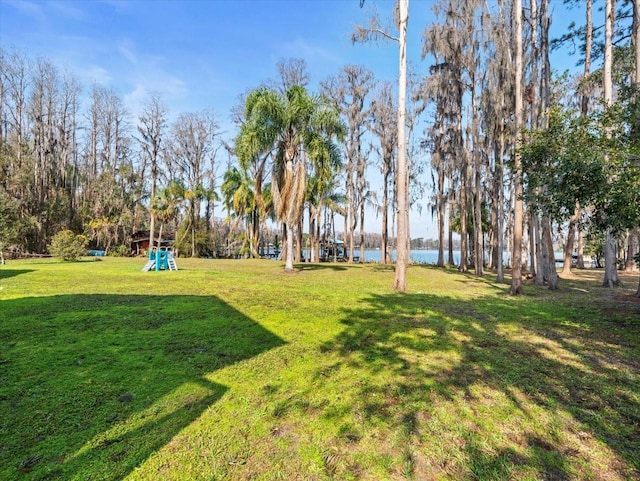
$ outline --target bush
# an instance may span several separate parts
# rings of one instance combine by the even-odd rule
[[[53,238],[50,246],[49,247],[50,253],[55,257],[60,258],[66,261],[74,261],[86,254],[87,237],[80,235],[75,235],[71,230],[64,230],[57,233]]]
[[[131,253],[130,252],[130,248],[126,245],[118,245],[113,249],[109,252],[109,256],[116,257],[129,257]]]

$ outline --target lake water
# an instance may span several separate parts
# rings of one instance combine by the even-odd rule
[[[431,264],[436,265],[438,258],[438,250],[411,250],[411,259],[414,264]],[[381,259],[381,250],[377,249],[365,249],[364,254],[364,261],[366,262],[379,263]],[[455,265],[459,265],[460,254],[459,251],[454,251],[453,254]],[[509,253],[505,251],[504,261],[507,265],[509,261]],[[563,253],[561,252],[556,252],[555,255],[557,260],[562,259]],[[359,256],[360,251],[357,248],[354,252],[354,256]],[[448,252],[446,249],[444,253],[445,263],[448,257]],[[557,262],[556,267],[562,267],[562,262]],[[392,253],[393,260],[395,261],[395,250]],[[308,251],[304,255],[309,256]],[[488,263],[488,258],[484,260]]]
[[[438,259],[438,250],[411,250],[411,258],[413,263],[418,264],[436,264]],[[381,259],[381,250],[368,249],[364,251],[364,258],[365,262],[374,262],[379,263]],[[453,254],[455,265],[459,265],[460,254],[459,251],[454,251]],[[560,252],[555,253],[556,259],[562,259],[564,253]],[[449,251],[445,250],[444,255],[445,263],[447,260]],[[508,263],[509,252],[505,252],[505,263]],[[555,267],[562,266],[562,262],[557,262]],[[355,250],[354,254],[359,256],[359,250]],[[393,251],[392,257],[395,261],[395,251]],[[488,262],[488,258],[484,260]]]
[[[438,250],[411,250],[411,259],[413,263],[420,264],[436,264],[438,259]],[[379,263],[381,259],[381,250],[376,250],[368,249],[364,251],[364,262],[375,262]],[[459,263],[459,252],[454,252],[454,261],[456,265]],[[359,256],[359,250],[355,250],[354,254]],[[395,251],[393,251],[392,256],[395,261]],[[448,255],[445,250],[445,263]]]

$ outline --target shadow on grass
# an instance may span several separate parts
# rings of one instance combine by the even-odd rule
[[[294,265],[294,269],[298,271],[306,271],[325,270],[344,271],[348,269],[348,267],[344,265],[340,265],[336,263],[300,263]]]
[[[119,295],[67,295],[13,300],[0,302],[0,479],[121,479],[170,440],[224,394],[228,388],[205,378],[208,373],[283,345],[283,340],[215,297]]]
[[[640,328],[640,315],[624,322],[595,315],[589,306],[564,306],[532,300],[490,296],[468,300],[421,294],[370,295],[361,309],[345,309],[345,330],[339,337],[323,346],[323,351],[337,352],[344,363],[370,374],[358,389],[359,405],[353,408],[372,426],[384,425],[405,434],[411,472],[405,475],[418,479],[430,479],[440,472],[457,479],[518,479],[534,473],[536,479],[574,479],[577,470],[585,469],[584,478],[635,479],[640,476],[640,437],[637,429],[640,424],[640,349],[637,333]],[[591,466],[588,454],[577,461],[579,450],[594,444],[572,445],[570,439],[582,441],[581,436],[603,443],[619,457],[619,463],[606,458],[611,472],[599,472],[602,457]],[[422,442],[431,443],[436,440],[449,455],[439,467],[433,459],[419,460]],[[447,427],[439,431],[436,411],[444,402],[451,418]],[[562,423],[566,412],[580,427],[576,433]],[[494,437],[498,429],[505,429],[502,439]],[[376,382],[371,379],[385,379],[391,382]],[[451,441],[453,430],[459,436]],[[511,416],[513,421],[500,417]]]
[[[33,270],[29,269],[8,269],[0,267],[0,280],[5,279],[27,273],[33,272]]]

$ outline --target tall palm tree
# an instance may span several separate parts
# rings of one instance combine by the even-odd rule
[[[163,230],[166,223],[170,222],[176,218],[185,199],[185,194],[186,190],[183,183],[173,180],[152,199],[151,210],[156,219],[160,220],[161,224],[158,237],[158,247],[161,246]]]
[[[320,155],[314,159],[312,167],[313,173],[309,180],[308,185],[307,201],[309,206],[309,234],[311,246],[311,252],[310,261],[313,262],[319,261],[320,251],[320,242],[321,220],[322,209],[327,206],[338,187],[338,181],[337,174],[342,167],[341,158],[337,146],[329,141],[327,141],[326,155]]]
[[[223,182],[221,189],[224,199],[225,206],[229,214],[229,219],[236,218],[237,220],[232,226],[231,232],[233,231],[237,222],[243,220],[245,224],[246,234],[245,232],[243,245],[241,250],[248,253],[253,257],[259,257],[258,248],[260,222],[258,205],[255,192],[255,182],[250,176],[246,169],[234,167],[225,172]]]
[[[236,140],[237,154],[241,163],[249,162],[253,159],[269,157],[273,163],[271,192],[277,220],[285,225],[286,232],[286,256],[285,271],[293,271],[293,240],[294,230],[302,217],[307,187],[307,162],[330,157],[331,139],[342,134],[344,129],[337,111],[324,97],[310,95],[305,88],[297,85],[289,88],[282,94],[267,88],[259,88],[249,94],[245,103],[245,121]]]

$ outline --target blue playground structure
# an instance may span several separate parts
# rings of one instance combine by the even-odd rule
[[[163,270],[178,270],[173,251],[171,247],[163,247],[159,248],[153,247],[149,253],[149,259],[146,265],[142,269],[143,273],[152,270],[158,271]]]

